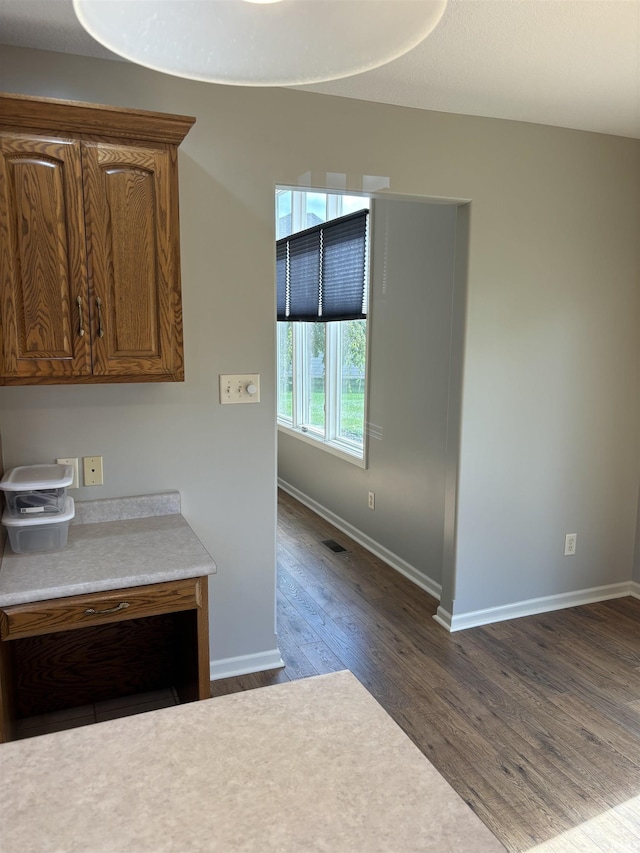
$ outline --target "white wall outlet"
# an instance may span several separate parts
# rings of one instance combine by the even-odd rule
[[[75,489],[79,488],[79,476],[78,457],[74,458],[57,458],[56,461],[57,464],[71,465],[73,469],[73,479],[71,485],[67,488],[71,489]]]
[[[249,403],[256,403],[260,402],[260,374],[234,374],[232,375],[219,375],[219,382],[220,404],[226,404]]]
[[[567,556],[574,555],[576,552],[577,538],[577,533],[570,533],[566,535],[565,540],[565,544],[564,555]]]
[[[368,508],[371,510],[375,510],[375,494],[373,491],[369,491],[368,494]]]
[[[84,483],[85,486],[95,486],[103,484],[103,460],[102,456],[93,456],[89,457],[83,457]]]

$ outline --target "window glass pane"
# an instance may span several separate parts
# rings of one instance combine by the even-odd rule
[[[278,191],[276,194],[276,239],[288,236],[292,231],[292,191]]]
[[[341,356],[340,373],[341,377],[339,423],[339,437],[362,446],[364,433],[364,404],[366,352],[366,320],[350,320],[339,322],[341,340],[339,349]]]
[[[292,323],[286,322],[277,322],[278,372],[277,413],[279,417],[284,418],[290,421],[293,417],[292,383],[293,379],[293,332]]]
[[[325,325],[320,323],[305,323],[303,362],[304,366],[303,387],[303,425],[317,433],[325,435],[325,366],[326,362],[325,353]]]
[[[345,215],[365,209],[369,209],[370,204],[368,197],[352,196],[346,196],[342,196],[342,210],[341,215]]]
[[[326,194],[320,193],[311,193],[306,193],[306,221],[305,228],[320,224],[326,221],[327,215],[327,198]]]

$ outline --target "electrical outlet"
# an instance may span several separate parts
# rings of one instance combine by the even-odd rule
[[[103,460],[102,456],[92,456],[90,457],[83,457],[84,477],[84,486],[95,486],[103,484]]]
[[[577,533],[570,533],[566,535],[565,540],[565,544],[564,555],[567,556],[574,555],[576,552],[577,538]]]
[[[375,510],[375,493],[371,491],[369,491],[368,496],[368,508],[371,510]]]
[[[79,488],[79,474],[78,457],[74,458],[59,458],[55,460],[57,464],[71,465],[73,469],[73,479],[71,485],[67,488],[71,489],[75,489]]]

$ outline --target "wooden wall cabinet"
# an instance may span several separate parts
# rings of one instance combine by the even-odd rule
[[[186,117],[0,94],[0,385],[152,381],[179,381],[184,380],[179,241],[177,147],[196,119]]]

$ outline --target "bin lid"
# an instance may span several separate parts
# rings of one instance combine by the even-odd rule
[[[9,527],[29,527],[33,526],[58,524],[68,522],[75,517],[75,507],[73,498],[67,497],[65,501],[65,507],[63,512],[54,514],[43,514],[19,516],[10,515],[7,509],[2,516],[2,525]]]
[[[68,487],[73,481],[73,466],[64,464],[36,464],[38,465],[21,466],[9,470],[0,481],[0,489],[7,491],[23,491],[62,487]]]

